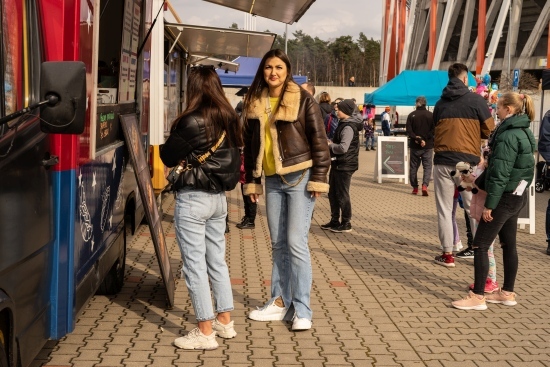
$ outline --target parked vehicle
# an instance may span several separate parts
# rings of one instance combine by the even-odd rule
[[[143,218],[143,207],[129,160],[128,148],[120,127],[119,115],[135,113],[138,117],[140,141],[147,153],[149,121],[148,111],[149,81],[144,75],[148,69],[150,44],[144,43],[140,57],[137,52],[151,23],[152,0],[96,1],[40,0],[1,0],[0,17],[2,23],[0,63],[4,71],[0,93],[0,367],[29,366],[48,339],[59,339],[73,330],[77,318],[94,293],[115,294],[123,287],[126,249],[126,231],[133,231]]]

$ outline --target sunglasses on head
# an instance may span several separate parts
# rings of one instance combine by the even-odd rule
[[[215,70],[215,67],[212,65],[204,65],[200,64],[202,65],[196,65],[191,67],[190,69],[193,70],[197,70],[208,69]]]

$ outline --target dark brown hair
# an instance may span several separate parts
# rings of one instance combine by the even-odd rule
[[[319,103],[324,103],[322,102],[330,103],[331,101],[330,95],[326,92],[321,92],[320,96],[319,97]]]
[[[244,113],[246,117],[248,107],[251,101],[261,98],[262,90],[269,87],[264,78],[264,70],[267,60],[276,57],[282,60],[285,64],[287,68],[287,76],[283,84],[282,92],[280,96],[280,102],[276,109],[280,107],[285,107],[282,103],[285,91],[290,81],[294,82],[292,75],[291,63],[287,55],[281,49],[274,49],[267,52],[263,57],[253,80],[244,101]],[[274,114],[277,111],[273,111]]]
[[[205,124],[207,141],[213,143],[221,134],[225,130],[231,146],[241,146],[243,145],[241,132],[238,115],[228,101],[223,90],[220,79],[214,69],[210,67],[192,67],[188,75],[186,98],[187,106],[184,112],[177,118],[171,128],[175,129],[178,122],[181,118],[194,113],[200,113],[204,119]]]
[[[449,79],[455,77],[455,78],[459,78],[462,74],[467,73],[468,73],[468,68],[465,64],[459,63],[454,63],[449,67],[448,71],[448,75]]]

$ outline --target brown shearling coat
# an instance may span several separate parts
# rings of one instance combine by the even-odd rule
[[[283,175],[311,168],[311,175],[307,187],[307,191],[328,192],[327,174],[330,166],[330,156],[323,122],[319,106],[311,96],[294,82],[289,82],[282,99],[269,128],[273,142],[273,154],[275,158],[276,174]],[[252,100],[246,110],[247,121],[243,132],[245,144],[244,153],[245,179],[244,193],[248,195],[253,194],[263,194],[261,182],[265,144],[266,108],[269,104],[267,87],[262,93],[261,98]]]

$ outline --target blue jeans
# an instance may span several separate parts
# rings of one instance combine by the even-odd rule
[[[182,270],[194,309],[197,321],[205,321],[214,319],[210,285],[211,283],[217,313],[234,310],[232,291],[228,269],[225,259],[225,220],[227,213],[227,205],[225,192],[215,193],[189,189],[183,189],[177,192],[176,205],[174,213],[175,219],[176,238],[183,258],[183,266]]]
[[[272,246],[273,265],[271,283],[271,294],[272,298],[268,304],[272,303],[277,297],[282,297],[285,307],[289,308],[293,305],[298,318],[312,319],[312,311],[310,307],[310,297],[312,282],[312,272],[310,255],[308,243],[308,237],[315,200],[306,189],[311,170],[307,170],[303,180],[296,186],[292,187],[284,183],[279,175],[267,176],[265,180],[266,196],[266,211]],[[303,171],[284,175],[285,180],[291,185],[298,181]]]
[[[377,139],[376,135],[371,136],[373,137],[369,137],[365,138],[365,147],[368,148],[372,149],[376,147],[377,141]]]

